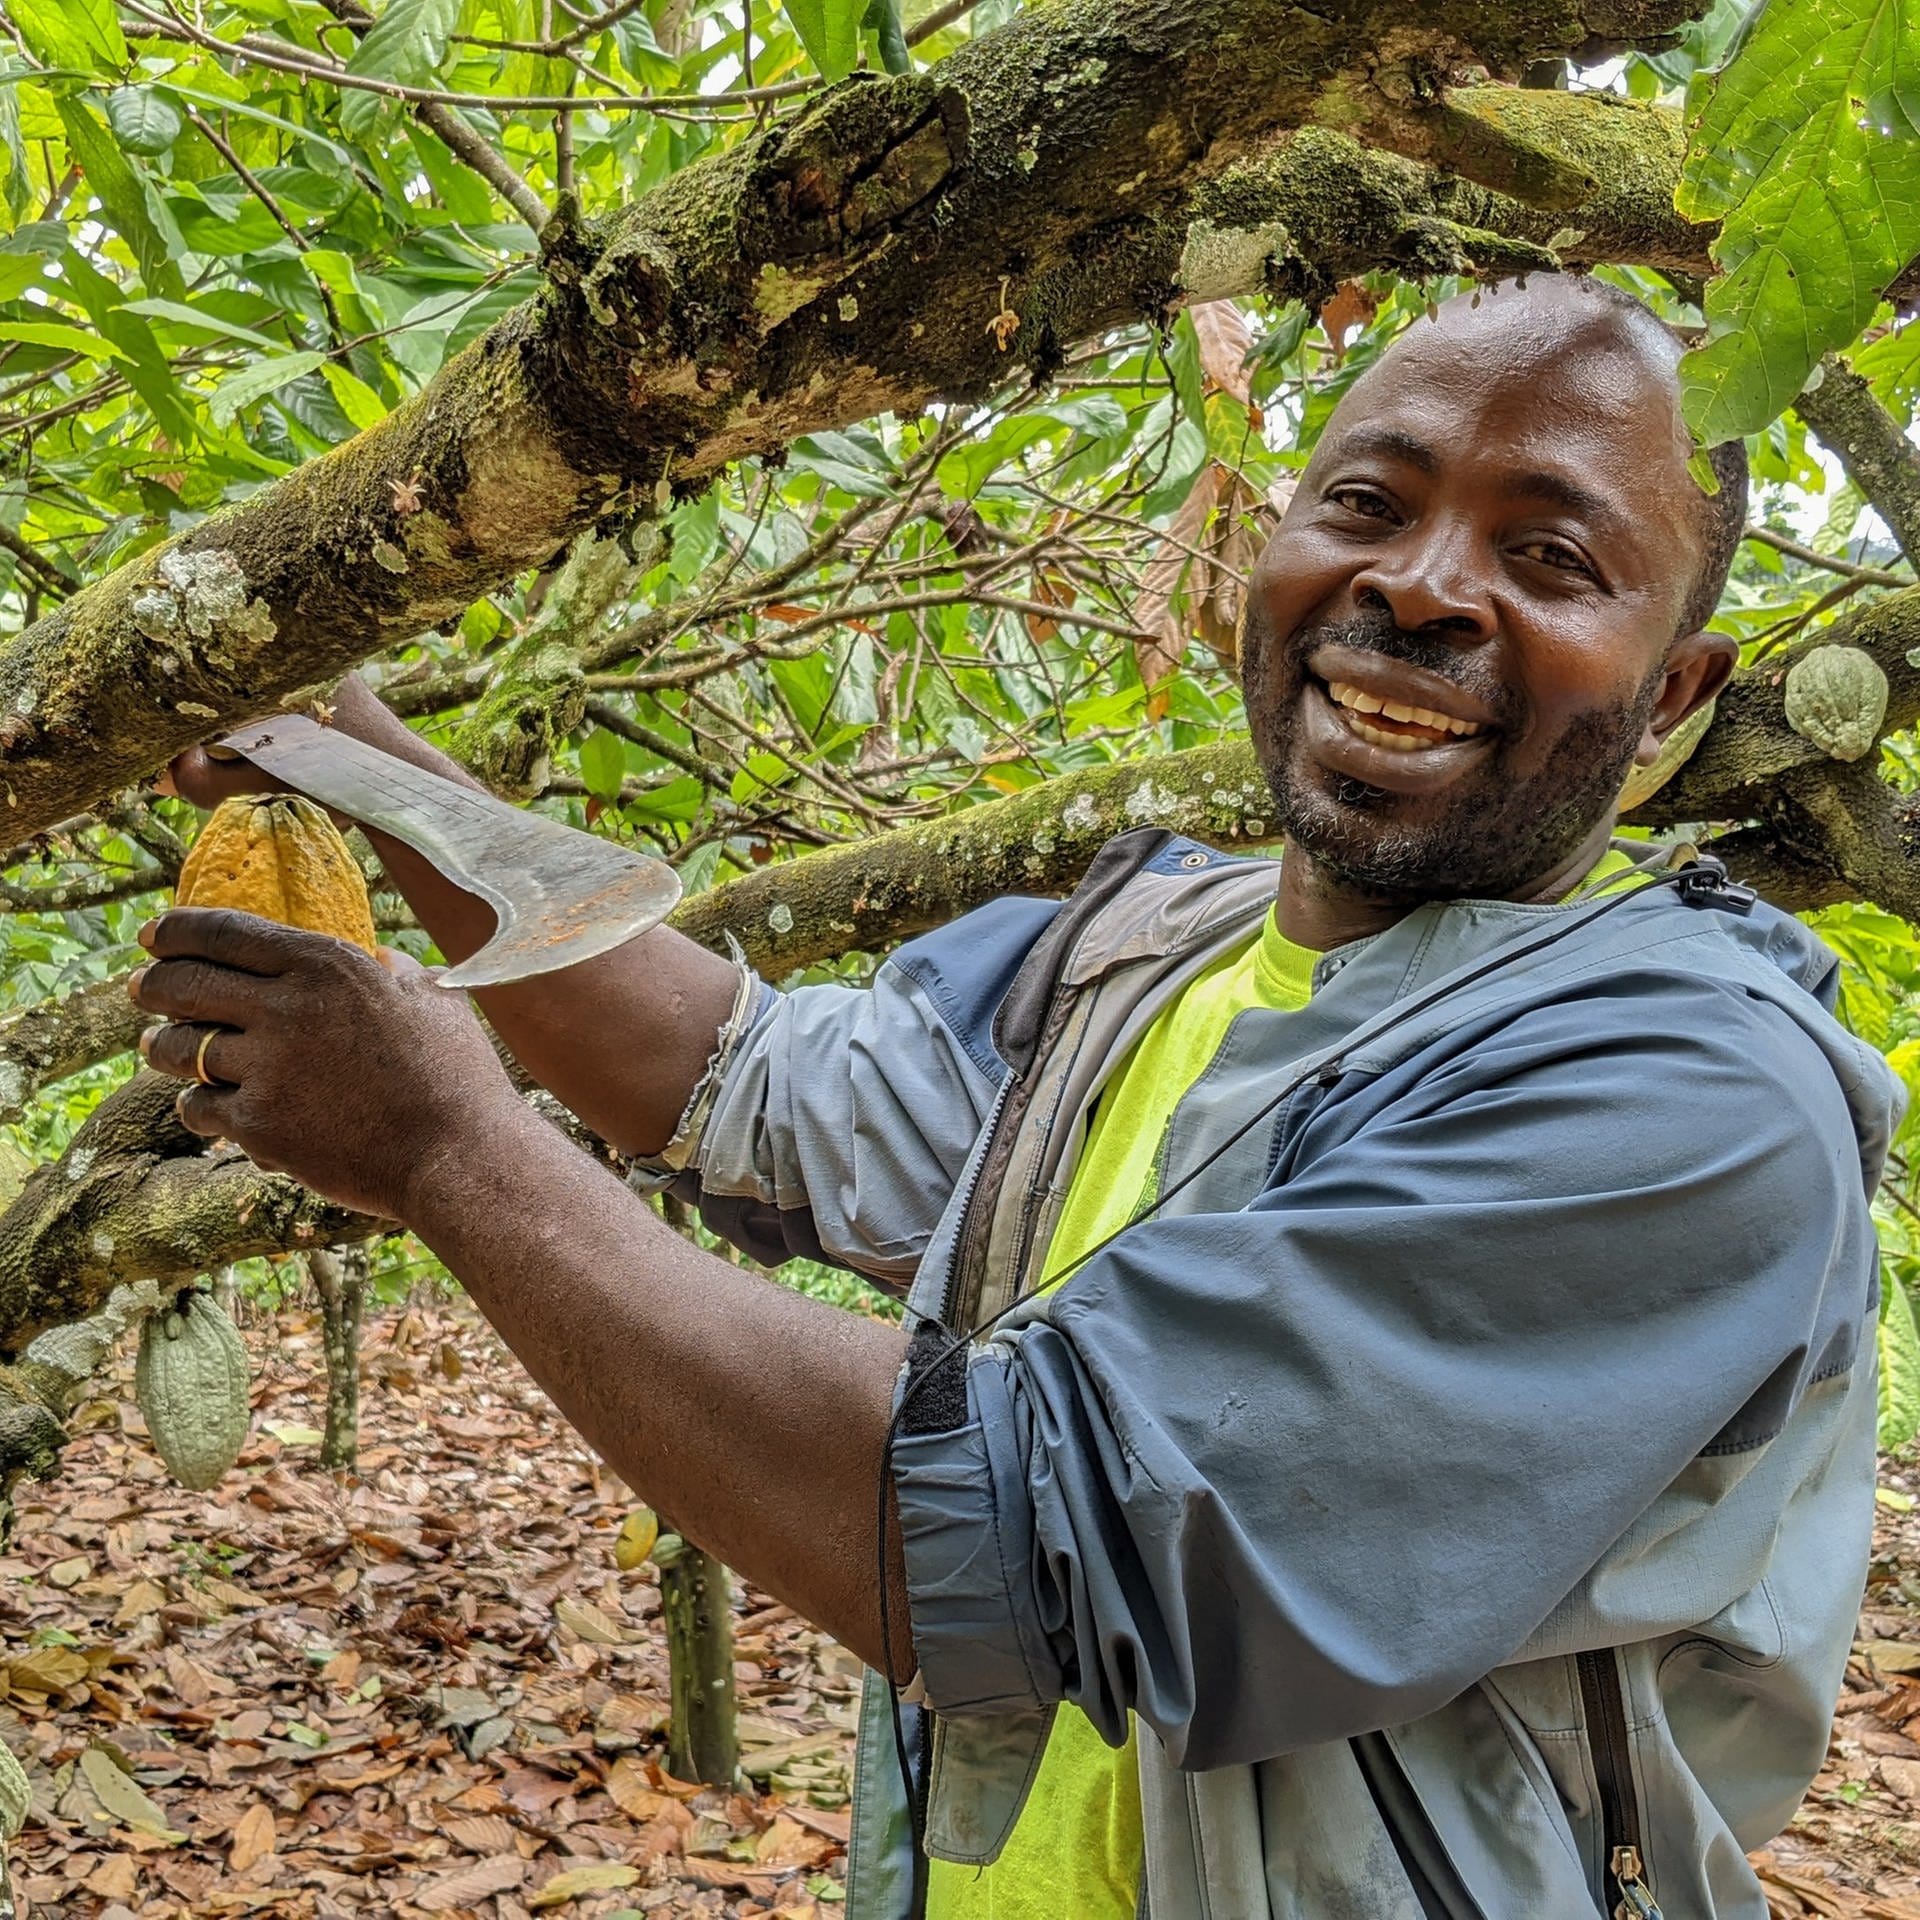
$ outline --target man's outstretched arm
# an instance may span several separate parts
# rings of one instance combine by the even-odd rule
[[[526,1070],[607,1141],[627,1154],[654,1154],[667,1144],[731,1011],[738,978],[731,963],[663,926],[591,961],[542,977],[484,990],[475,997],[503,1042]],[[377,831],[369,833],[387,873],[443,954],[454,964],[478,950],[495,931],[493,908],[454,885],[407,845]],[[360,678],[348,677],[336,692],[332,725],[369,745],[478,791],[479,783],[390,712]],[[177,759],[169,774],[175,789],[198,804],[211,806],[228,794],[260,790],[274,783],[244,762],[216,762],[197,748]]]
[[[263,1169],[286,1171],[347,1206],[407,1223],[437,1253],[568,1418],[620,1474],[702,1545],[874,1663],[882,1657],[876,1514],[892,1388],[906,1345],[898,1329],[799,1296],[691,1246],[520,1100],[467,1006],[402,955],[381,962],[344,943],[229,911],[169,912],[142,932],[155,959],[134,982],[139,1004],[165,1021],[144,1040],[149,1064],[186,1082],[179,1112],[192,1132],[237,1141]],[[896,1555],[888,1573],[898,1672],[909,1671],[904,1584]]]

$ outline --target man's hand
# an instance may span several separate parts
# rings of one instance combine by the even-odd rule
[[[421,1186],[445,1160],[526,1117],[525,1109],[464,997],[444,991],[408,956],[387,952],[378,960],[343,941],[225,909],[169,911],[141,931],[153,958],[130,982],[137,1005],[169,1022],[144,1034],[141,1048],[151,1066],[191,1084],[178,1100],[182,1124],[198,1135],[230,1139],[264,1170],[288,1173],[337,1203],[377,1217],[406,1221]]]
[[[476,996],[495,1032],[520,1064],[608,1142],[628,1154],[653,1154],[667,1143],[732,1009],[737,981],[732,964],[663,926],[609,953],[559,972],[484,990]],[[496,922],[492,907],[457,887],[412,848],[376,829],[367,833],[387,873],[450,964],[469,958],[493,935]],[[331,724],[342,733],[465,787],[481,790],[469,774],[396,717],[358,676],[349,676],[334,690]],[[197,747],[173,760],[162,785],[201,806],[211,807],[235,793],[274,791],[281,785],[245,760],[216,760]]]

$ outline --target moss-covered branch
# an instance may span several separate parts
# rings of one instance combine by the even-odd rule
[[[117,976],[73,990],[64,997],[31,1005],[0,1020],[0,1123],[17,1119],[42,1086],[133,1048],[145,1020],[127,993],[125,976]]]
[[[1850,479],[1885,521],[1909,559],[1920,565],[1920,452],[1874,394],[1869,383],[1837,356],[1828,354],[1820,363],[1819,378],[1795,401],[1795,410],[1840,460]]]
[[[1587,1],[1582,18],[1560,0],[1437,1],[1414,16],[1354,0],[1309,9],[1274,0],[1061,0],[971,44],[928,74],[858,79],[828,91],[800,117],[682,170],[645,200],[591,229],[556,218],[541,233],[548,284],[373,430],[81,592],[0,651],[0,773],[14,833],[30,832],[151,771],[173,752],[457,613],[606,517],[646,514],[664,494],[695,492],[730,461],[779,449],[801,433],[995,388],[1020,367],[1046,374],[1073,343],[1119,321],[1160,313],[1192,283],[1167,272],[1169,231],[1189,228],[1192,195],[1280,132],[1333,117],[1351,134],[1405,139],[1412,103],[1438,99],[1447,76],[1477,65],[1499,81],[1593,36],[1660,33],[1687,17],[1689,0]],[[1239,229],[1235,243],[1256,270],[1277,249]],[[1004,289],[1021,325],[989,331]]]
[[[282,1176],[263,1174],[235,1150],[206,1153],[203,1142],[179,1126],[172,1107],[179,1085],[163,1076],[142,1072],[102,1103],[59,1159],[36,1170],[0,1220],[0,1350],[16,1352],[44,1328],[84,1317],[118,1285],[145,1279],[187,1279],[237,1258],[354,1237],[368,1226]]]

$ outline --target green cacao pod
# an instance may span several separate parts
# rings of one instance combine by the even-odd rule
[[[1854,762],[1873,748],[1888,706],[1889,686],[1885,673],[1872,657],[1860,649],[1842,645],[1824,645],[1805,653],[1790,669],[1784,687],[1785,714],[1791,728],[1837,760]]]
[[[15,1755],[4,1742],[0,1742],[0,1844],[12,1840],[22,1829],[31,1806],[31,1790],[28,1778]]]
[[[249,1369],[245,1348],[237,1329],[210,1296],[190,1290],[180,1296],[172,1308],[150,1316],[143,1326],[135,1370],[136,1397],[157,1451],[178,1483],[194,1491],[209,1488],[233,1465],[245,1443],[250,1424]]]

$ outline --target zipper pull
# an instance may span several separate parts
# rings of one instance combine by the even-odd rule
[[[1637,1846],[1624,1845],[1614,1848],[1609,1867],[1622,1896],[1614,1911],[1614,1920],[1663,1920],[1661,1909],[1643,1878],[1643,1862]]]

